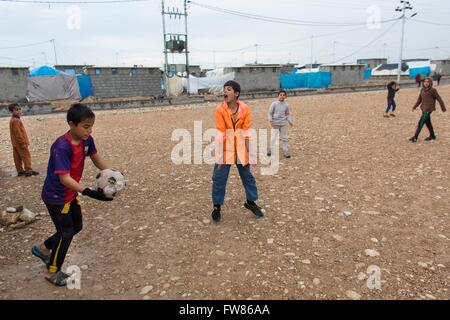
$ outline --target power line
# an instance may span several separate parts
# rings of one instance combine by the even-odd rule
[[[387,34],[398,22],[398,20],[397,20],[386,30],[381,34],[373,40],[368,43],[362,47],[348,55],[329,64],[333,64],[339,62],[348,58],[358,53],[366,48],[370,46],[377,41]]]
[[[262,47],[271,46],[277,46],[291,44],[298,42],[300,42],[305,40],[309,40],[312,38],[309,36],[305,36],[307,37],[298,38],[288,41],[272,43],[261,43],[263,44],[258,43],[258,46]],[[216,53],[225,53],[238,52],[247,50],[252,49],[255,47],[253,46],[249,46],[237,49],[221,50],[211,50],[192,48],[190,49],[197,51]],[[331,36],[350,32],[366,29],[366,27],[357,27],[359,28],[355,28],[347,30],[335,32],[327,33],[316,35],[314,35],[314,38],[319,38]]]
[[[7,47],[1,47],[0,50],[13,49],[18,48],[29,47],[38,45],[47,43],[52,42],[53,39],[50,39],[50,40],[34,43],[22,45]],[[0,1],[4,1],[5,0],[0,0]]]
[[[450,28],[450,24],[439,23],[435,22],[427,21],[418,19],[414,19],[413,21],[426,24],[441,26],[449,26]]]
[[[331,27],[337,27],[356,26],[367,25],[367,22],[350,23],[344,22],[345,23],[339,22],[327,23],[315,21],[298,20],[267,16],[251,14],[246,12],[231,10],[199,3],[193,1],[189,1],[189,3],[206,9],[222,13],[230,14],[255,20],[285,24],[296,25],[310,26]],[[382,20],[380,23],[392,22],[399,18],[393,18],[395,19]]]
[[[48,0],[50,1],[40,0],[0,0],[0,2],[11,2],[18,3],[39,4],[108,4],[121,3],[142,2],[147,2],[152,0],[118,0],[90,1],[60,1],[56,1]]]

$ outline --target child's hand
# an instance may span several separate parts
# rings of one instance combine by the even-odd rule
[[[94,199],[102,201],[110,201],[114,200],[112,198],[108,198],[102,193],[98,191],[87,188],[85,188],[82,193],[82,195],[85,195]]]
[[[220,171],[222,167],[222,164],[218,164],[218,170]]]

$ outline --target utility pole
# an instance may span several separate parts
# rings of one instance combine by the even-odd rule
[[[333,42],[333,54],[332,52],[333,56],[333,60],[332,60],[334,64],[335,60],[335,51],[336,43],[338,42],[334,41]]]
[[[184,11],[185,31],[185,49],[186,55],[185,53],[186,59],[186,64],[187,84],[187,90],[188,96],[190,93],[190,75],[189,60],[188,41],[188,36],[187,13],[187,0],[184,0]]]
[[[165,1],[161,0],[162,11],[163,31],[165,64],[164,69],[165,76],[166,94],[169,95],[169,82],[168,80],[170,72],[170,68],[168,60],[168,54],[171,53],[172,55],[176,53],[185,55],[185,67],[187,82],[187,92],[190,93],[190,80],[189,78],[190,74],[189,57],[188,42],[187,13],[189,0],[183,0],[183,9],[165,7]],[[174,19],[175,20],[184,18],[184,33],[178,31],[178,33],[166,33],[166,20],[167,15],[170,20]]]
[[[383,58],[386,58],[386,48],[387,44],[385,42],[383,45]]]
[[[311,67],[310,67],[312,71],[313,65],[313,37],[314,37],[312,34],[311,39]]]
[[[58,65],[57,55],[56,50],[55,39],[52,39],[51,41],[53,44],[54,53],[55,61],[55,65]]]
[[[404,34],[406,19],[406,10],[412,10],[413,8],[410,2],[402,0],[403,1],[400,1],[401,5],[394,10],[397,12],[401,12],[402,14],[401,18],[402,20],[402,30],[401,34],[400,53],[398,67],[397,79],[397,83],[400,83],[401,73],[402,69],[403,51],[404,38]],[[417,15],[415,14],[410,17]]]
[[[169,82],[168,77],[169,69],[168,58],[168,54],[166,40],[166,30],[164,14],[165,14],[165,9],[164,0],[162,0],[161,7],[162,5],[162,17],[163,29],[164,53],[165,62],[164,63],[164,78],[166,95],[168,98],[169,94]]]
[[[255,64],[258,64],[258,44],[253,45],[255,46]]]

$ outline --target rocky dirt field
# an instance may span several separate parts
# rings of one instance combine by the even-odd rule
[[[97,112],[93,135],[100,153],[114,167],[123,171],[128,183],[126,191],[111,203],[102,203],[83,197],[84,229],[73,241],[64,266],[77,265],[81,271],[81,290],[54,287],[44,279],[44,265],[30,253],[31,246],[42,241],[53,232],[54,227],[48,215],[19,230],[0,229],[0,299],[341,299],[450,299],[450,117],[439,110],[432,115],[438,140],[425,143],[426,127],[416,145],[406,140],[414,131],[420,113],[410,111],[418,95],[418,89],[403,89],[398,94],[397,118],[383,118],[387,92],[379,92],[309,96],[288,99],[296,122],[290,133],[291,160],[281,159],[279,171],[275,176],[261,175],[261,164],[255,170],[261,205],[266,211],[266,216],[259,220],[243,207],[245,196],[236,168],[231,170],[222,220],[218,225],[210,221],[212,164],[174,165],[170,156],[176,142],[171,140],[172,131],[180,127],[194,133],[194,121],[203,121],[203,131],[214,126],[214,104],[179,107]],[[0,208],[22,205],[34,212],[45,212],[45,206],[40,199],[51,143],[67,129],[64,113],[46,116],[28,116],[23,118],[30,137],[34,169],[41,172],[40,176],[28,178],[15,177],[7,118],[0,119]],[[249,101],[252,108],[254,128],[268,128],[265,116],[271,100]],[[83,182],[92,185],[97,169],[87,160]],[[439,91],[450,108],[450,86],[440,86]],[[381,281],[378,290],[376,279],[378,275]]]

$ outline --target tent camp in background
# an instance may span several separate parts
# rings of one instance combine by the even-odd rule
[[[69,99],[80,99],[81,97],[78,83],[76,75],[69,75],[50,66],[41,66],[30,71],[27,86],[27,96],[30,101],[47,101]]]
[[[413,59],[409,60],[405,60],[402,64],[402,69],[401,76],[407,76],[412,79],[418,74],[425,76],[429,76],[431,72],[431,65],[430,60],[420,59]],[[398,70],[398,64],[382,64],[371,70],[371,76],[375,77],[392,76],[397,76]]]

